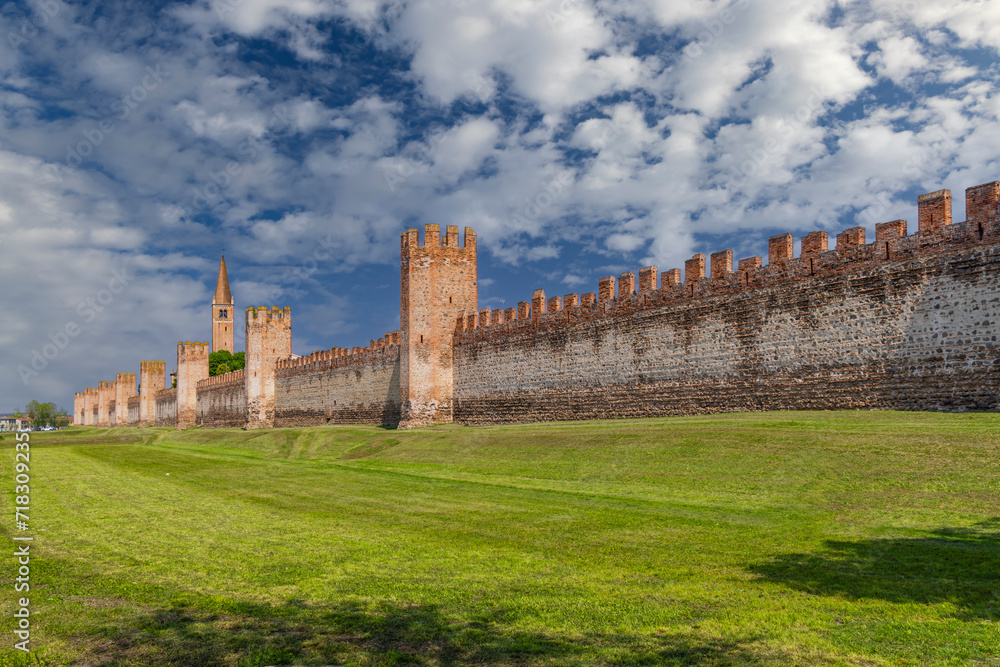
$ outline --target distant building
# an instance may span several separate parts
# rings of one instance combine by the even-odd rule
[[[4,415],[0,415],[0,431],[15,431],[29,428],[31,422],[27,417],[15,416],[12,414],[6,414]]]

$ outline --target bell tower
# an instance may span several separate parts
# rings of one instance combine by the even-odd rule
[[[223,254],[220,263],[218,277],[212,307],[212,351],[227,350],[234,354],[234,329],[233,325],[234,309],[234,304],[230,289],[224,256]]]

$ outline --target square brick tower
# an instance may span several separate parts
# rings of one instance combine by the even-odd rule
[[[224,255],[221,258],[215,293],[212,306],[212,352],[224,350],[234,353],[234,329],[233,325],[234,313],[234,304],[229,285]]]
[[[84,389],[84,419],[82,423],[88,426],[92,426],[96,425],[96,414],[98,399],[98,389],[94,387],[89,387]]]
[[[84,424],[84,416],[85,392],[74,392],[74,401],[73,418],[75,426],[79,426]]]
[[[177,420],[176,429],[180,430],[192,427],[196,424],[197,414],[197,383],[201,380],[209,377],[209,344],[205,342],[179,342],[177,348]]]
[[[115,388],[115,423],[111,426],[126,426],[128,419],[128,399],[136,394],[136,378],[135,373],[119,373],[116,375]]]
[[[107,427],[111,426],[109,413],[110,405],[114,398],[115,389],[113,381],[98,381],[98,399],[96,421],[96,425],[100,427]]]
[[[288,358],[291,354],[291,319],[290,308],[249,307],[246,311],[246,331],[245,338],[246,354],[245,377],[247,420],[245,428],[252,429],[273,427],[275,422],[275,367],[278,360]]]
[[[438,224],[425,225],[424,244],[419,243],[419,231],[411,228],[401,237],[401,348],[400,371],[401,414],[400,429],[453,421],[453,384],[452,347],[457,318],[464,311],[470,313],[478,313],[477,258],[476,234],[470,227],[465,228],[464,246],[460,246],[458,227],[448,225],[445,237],[441,239]]]
[[[167,387],[165,376],[165,361],[158,361],[149,360],[140,362],[139,393],[140,404],[139,409],[139,426],[154,424],[156,415],[156,393]]]

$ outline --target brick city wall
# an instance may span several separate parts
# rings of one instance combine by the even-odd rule
[[[137,395],[129,398],[127,404],[128,405],[127,422],[127,426],[137,426],[140,422],[140,397]]]
[[[155,426],[177,426],[177,388],[160,389],[156,394],[155,399]]]
[[[334,423],[347,423],[397,425],[400,419],[400,360],[399,331],[389,334],[365,348],[323,350],[294,360],[279,361],[276,370],[276,426],[301,426]]]
[[[773,238],[767,267],[756,257],[738,263],[743,270],[731,271],[731,256],[714,253],[712,272],[705,278],[704,255],[688,263],[690,274],[682,285],[676,271],[666,272],[660,289],[653,289],[655,267],[645,267],[637,292],[631,272],[622,275],[614,300],[614,277],[601,280],[602,297],[570,295],[546,300],[543,292],[500,315],[486,309],[457,322],[455,360],[455,421],[470,423],[630,417],[754,410],[879,408],[938,410],[999,409],[1000,345],[995,338],[1000,318],[1000,234],[996,222],[996,197],[978,209],[969,196],[969,222],[951,225],[949,198],[939,193],[920,198],[920,231],[905,237],[905,220],[877,226],[875,243],[865,244],[863,227],[838,235],[836,250],[827,250],[826,235],[814,233],[803,239],[803,256],[791,258],[791,234]]]
[[[197,423],[207,427],[241,427],[245,425],[247,416],[246,407],[245,370],[241,369],[199,381],[197,387]]]

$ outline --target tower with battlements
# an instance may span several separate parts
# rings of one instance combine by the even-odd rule
[[[139,412],[139,425],[150,425],[155,422],[156,410],[156,393],[167,387],[165,380],[165,361],[159,360],[145,360],[140,363],[139,392],[140,403]]]
[[[438,224],[425,225],[424,243],[419,243],[419,231],[411,228],[401,237],[401,341],[400,374],[401,428],[453,421],[453,385],[452,338],[454,334],[456,317],[464,311],[477,313],[478,305],[476,233],[470,228],[465,228],[464,245],[460,245],[458,226],[448,226],[442,240]]]
[[[245,384],[247,418],[245,428],[250,429],[273,427],[275,423],[275,370],[277,362],[291,357],[291,319],[290,308],[264,307],[249,307],[246,311],[245,345],[246,349]]]
[[[220,261],[218,277],[212,305],[212,352],[224,350],[234,353],[234,303],[229,284],[225,260],[223,255]]]
[[[209,351],[207,342],[179,342],[177,346],[177,364],[176,411],[177,416],[176,429],[190,428],[196,424],[197,412],[197,385],[199,381],[209,377]]]

